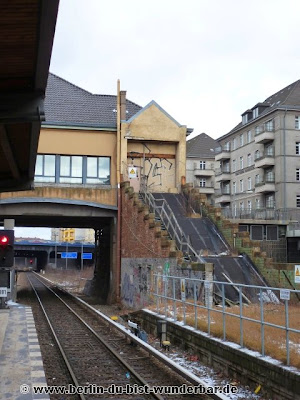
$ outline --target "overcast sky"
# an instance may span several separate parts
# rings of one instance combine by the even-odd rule
[[[60,0],[50,71],[93,93],[102,94],[116,94],[117,79],[121,79],[121,90],[127,90],[127,97],[143,107],[153,99],[180,123],[194,129],[193,136],[204,132],[216,139],[226,133],[240,122],[242,112],[289,84],[300,78],[299,33],[300,0],[294,0],[150,0]],[[41,230],[37,228],[33,231],[28,228],[22,235],[50,238],[50,230]]]
[[[60,5],[50,71],[93,93],[104,94],[115,94],[117,78],[121,79],[121,89],[127,90],[127,97],[142,106],[153,100],[157,102],[180,123],[195,129],[193,135],[205,132],[215,138],[226,133],[240,122],[242,112],[289,84],[300,78],[299,35],[300,0],[294,0],[158,0],[145,1],[140,0],[60,0]]]

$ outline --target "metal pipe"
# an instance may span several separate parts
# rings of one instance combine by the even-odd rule
[[[121,161],[121,120],[120,97],[120,81],[118,78],[117,85],[117,164],[117,208],[118,206],[117,215],[117,242],[116,273],[116,296],[118,303],[120,300],[120,295],[121,273],[121,190],[120,186],[121,178],[121,173],[120,169]]]
[[[284,187],[283,194],[283,207],[285,212],[286,210],[286,168],[286,119],[287,107],[285,110],[283,121],[283,176],[283,183]]]

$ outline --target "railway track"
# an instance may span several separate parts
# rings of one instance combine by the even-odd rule
[[[149,393],[149,388],[144,392],[145,388],[162,387],[171,387],[191,388],[204,384],[197,377],[179,367],[165,356],[127,331],[124,327],[117,324],[79,299],[55,287],[49,287],[49,284],[32,273],[28,273],[27,277],[38,300],[72,379],[74,387],[85,387],[88,391],[99,389],[97,394],[85,393],[77,395],[81,400],[94,399],[157,399],[161,400],[166,399],[229,399],[223,394],[169,394]],[[113,393],[113,391],[119,390],[135,391],[135,393]],[[102,392],[103,388],[107,390]]]

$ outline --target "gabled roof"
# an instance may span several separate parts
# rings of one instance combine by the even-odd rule
[[[187,148],[186,152],[187,154],[187,158],[191,157],[192,158],[214,158],[215,156],[215,148],[219,147],[220,146],[217,141],[212,138],[206,134],[202,133],[197,136],[187,141]]]
[[[156,107],[171,120],[179,127],[183,126],[180,124],[169,114],[156,102],[153,100],[146,105],[146,106],[139,110],[139,112],[131,117],[132,118],[128,119],[128,122],[131,122],[136,118],[142,113],[153,105]]]
[[[258,118],[253,119],[249,120],[249,123],[243,125],[241,122],[228,133],[217,139],[219,140],[223,139],[227,136],[237,131],[242,127],[247,127],[248,124],[252,124],[257,119],[259,125],[259,119],[265,116],[278,109],[300,109],[300,80],[298,80],[293,83],[273,94],[260,103],[257,103],[257,105],[261,104],[265,105],[267,104],[270,106],[265,108],[265,110],[259,114]]]
[[[117,95],[111,95],[93,94],[55,75],[50,73],[48,79],[45,101],[45,125],[79,126],[105,128],[116,128]],[[142,108],[140,106],[126,99],[126,115],[128,120]]]

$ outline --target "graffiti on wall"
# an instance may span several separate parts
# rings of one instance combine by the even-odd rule
[[[144,144],[145,153],[130,151],[131,155],[128,159],[128,163],[124,169],[124,177],[126,176],[128,168],[133,167],[137,169],[138,173],[138,178],[142,184],[152,189],[160,187],[162,188],[166,187],[167,188],[174,187],[175,183],[175,159],[171,160],[165,157],[155,157],[155,155],[151,148],[151,144]],[[153,157],[149,157],[150,154]],[[141,155],[144,154],[144,157]],[[136,161],[138,158],[138,162]]]

